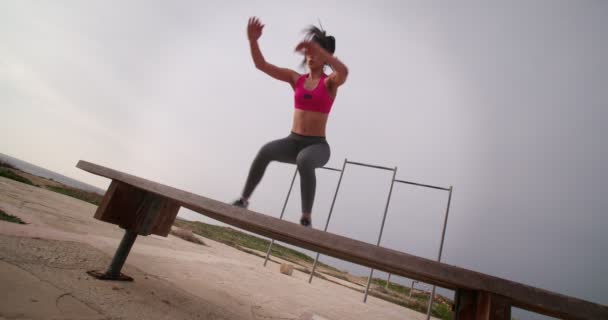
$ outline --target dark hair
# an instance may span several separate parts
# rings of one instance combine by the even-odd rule
[[[306,31],[307,39],[317,43],[318,44],[327,51],[332,54],[335,52],[335,37],[326,35],[326,31],[318,28],[315,26],[310,26]]]
[[[320,29],[313,25],[305,30],[306,34],[306,39],[314,42],[331,54],[335,53],[335,39],[333,36],[327,35],[325,30]],[[304,66],[306,62],[306,57],[302,62],[302,66]]]

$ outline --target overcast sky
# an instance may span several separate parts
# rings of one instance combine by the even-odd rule
[[[349,81],[340,89],[327,127],[332,153],[328,166],[340,168],[345,159],[398,168],[397,178],[455,188],[443,256],[444,262],[608,305],[608,249],[608,144],[606,140],[608,115],[608,1],[523,1],[313,1],[0,1],[0,152],[104,188],[110,183],[74,168],[80,158],[223,201],[231,201],[239,195],[255,152],[267,141],[288,135],[294,106],[291,88],[257,71],[251,62],[245,31],[248,16],[258,15],[266,25],[260,44],[267,61],[299,71],[300,56],[293,52],[304,28],[320,19],[324,28],[336,38],[336,55],[350,67]],[[396,184],[381,245],[436,260],[448,193]],[[392,172],[347,166],[329,230],[375,244]],[[251,209],[278,217],[294,168],[290,164],[272,164],[252,199]],[[319,171],[313,225],[323,228],[338,176],[335,172]],[[297,222],[300,202],[297,184],[284,218]],[[192,218],[197,216],[182,209],[181,216]]]

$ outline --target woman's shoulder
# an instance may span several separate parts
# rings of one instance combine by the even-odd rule
[[[307,74],[301,74],[297,72],[294,71],[295,82],[296,84],[300,84],[302,82],[306,80]]]

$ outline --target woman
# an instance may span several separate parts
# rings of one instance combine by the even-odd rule
[[[260,149],[251,166],[249,173],[241,198],[235,201],[233,205],[246,208],[251,195],[263,176],[268,164],[272,161],[277,161],[296,164],[300,175],[301,187],[302,213],[300,223],[305,226],[311,226],[311,214],[315,195],[316,183],[315,169],[321,167],[327,163],[330,157],[330,148],[325,138],[327,120],[339,87],[345,82],[348,74],[348,68],[333,55],[335,48],[335,38],[313,26],[308,29],[307,38],[296,46],[295,50],[305,56],[303,63],[307,66],[309,73],[302,75],[288,68],[281,68],[265,61],[258,44],[264,26],[258,18],[254,17],[249,19],[247,30],[251,53],[256,68],[276,79],[290,84],[294,91],[294,113],[291,133],[287,137],[267,143]],[[333,72],[327,76],[323,71],[326,65],[330,66]]]

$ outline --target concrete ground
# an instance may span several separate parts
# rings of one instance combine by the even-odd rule
[[[338,284],[318,279],[308,284],[308,274],[297,271],[291,276],[280,274],[278,264],[270,262],[267,267],[263,267],[263,259],[205,238],[206,246],[197,245],[172,236],[166,238],[156,236],[138,237],[123,271],[134,278],[135,282],[108,282],[95,279],[87,275],[86,270],[105,270],[123,234],[123,229],[94,219],[95,206],[66,196],[0,177],[0,209],[25,221],[27,226],[0,221],[0,320],[11,319],[235,319],[270,320],[274,319],[315,320],[397,319],[402,320],[426,319],[426,315],[370,296],[367,303],[362,303],[362,294]]]

